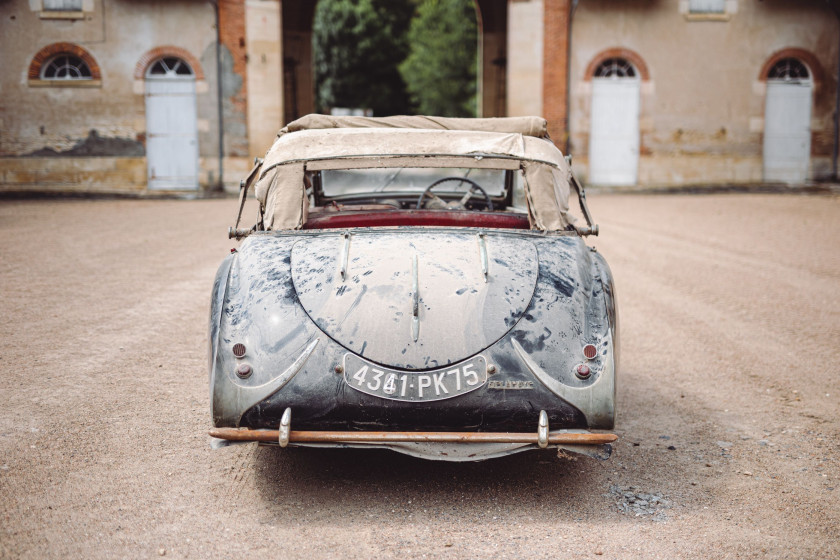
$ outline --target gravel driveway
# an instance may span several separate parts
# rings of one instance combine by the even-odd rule
[[[606,256],[615,274],[620,305],[622,345],[616,453],[606,462],[534,452],[481,463],[455,464],[427,462],[387,452],[287,450],[249,445],[210,450],[208,443],[209,412],[206,366],[206,318],[215,269],[235,242],[225,239],[237,205],[233,200],[177,201],[0,201],[0,295],[0,557],[7,558],[372,558],[404,557],[591,558],[840,558],[840,197],[830,196],[756,195],[667,196],[594,194],[588,198],[603,235],[590,241]]]

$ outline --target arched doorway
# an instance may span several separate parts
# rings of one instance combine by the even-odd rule
[[[638,69],[625,58],[613,57],[601,61],[594,69],[592,76],[592,93],[589,147],[589,175],[588,180],[591,184],[625,186],[636,184],[638,175],[639,143],[640,78]]]
[[[283,69],[283,112],[284,122],[289,122],[315,110],[312,38],[312,26],[317,0],[307,0],[296,2],[281,2]],[[504,116],[506,107],[508,0],[474,0],[478,19],[479,37],[478,94],[479,116],[489,117]]]
[[[151,63],[147,68],[145,75],[146,137],[148,173],[148,188],[154,190],[192,190],[198,188],[198,152],[195,73],[188,63],[180,57],[164,56]]]
[[[766,75],[767,83],[765,109],[763,153],[763,179],[768,182],[803,183],[807,178],[810,161],[811,139],[810,121],[811,117],[813,84],[812,73],[803,61],[795,57],[781,58],[769,68]]]

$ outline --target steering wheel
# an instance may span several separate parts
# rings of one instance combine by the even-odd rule
[[[474,181],[468,178],[464,177],[451,176],[442,178],[437,180],[427,187],[418,199],[416,209],[421,209],[425,198],[428,197],[435,201],[435,206],[441,209],[465,209],[465,204],[471,197],[474,191],[477,190],[483,195],[486,204],[487,210],[492,211],[493,207],[492,199],[482,187]],[[459,181],[469,183],[470,187],[462,198],[457,202],[447,203],[430,191],[437,185],[448,181]]]

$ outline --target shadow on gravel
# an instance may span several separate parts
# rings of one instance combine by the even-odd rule
[[[714,441],[723,437],[724,419],[712,416],[700,421],[689,413],[699,402],[689,393],[683,398],[661,393],[649,377],[630,374],[626,379],[634,384],[619,395],[620,416],[616,432],[621,437],[610,460],[603,462],[580,456],[557,456],[556,450],[532,451],[481,462],[450,463],[423,460],[384,450],[326,449],[260,447],[253,450],[254,484],[266,511],[274,522],[287,515],[318,513],[325,521],[343,523],[347,514],[376,518],[410,514],[453,515],[463,519],[492,516],[489,512],[502,512],[506,516],[536,519],[544,515],[560,515],[568,521],[664,520],[675,514],[674,507],[714,503],[715,488],[728,477],[711,484],[712,495],[701,495],[701,488],[687,484],[719,468],[729,461]]]
[[[375,517],[423,509],[449,512],[458,516],[475,517],[478,513],[498,509],[508,515],[529,515],[546,508],[553,510],[575,504],[579,506],[584,499],[602,495],[606,487],[603,465],[595,460],[582,457],[578,459],[558,458],[554,450],[524,452],[517,455],[475,463],[453,463],[426,461],[388,451],[348,449],[344,450],[288,449],[262,447],[255,450],[256,480],[259,493],[268,506],[284,507],[316,504],[325,511],[334,507]]]

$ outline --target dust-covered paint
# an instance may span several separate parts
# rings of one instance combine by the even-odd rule
[[[600,255],[589,250],[579,235],[497,231],[485,232],[492,265],[488,281],[484,283],[476,241],[477,229],[408,228],[403,230],[353,231],[346,282],[342,282],[339,263],[345,237],[339,232],[253,233],[222,265],[215,285],[211,318],[211,377],[214,425],[275,428],[286,408],[293,408],[296,429],[380,429],[512,431],[531,429],[540,410],[546,411],[552,429],[610,428],[615,396],[598,397],[599,419],[590,425],[585,411],[563,399],[532,372],[534,363],[555,382],[584,393],[605,376],[613,376],[617,331],[614,322],[611,276]],[[406,376],[406,383],[479,355],[486,361],[488,381],[473,391],[438,401],[400,402],[347,386],[347,354]],[[411,314],[411,250],[421,255],[420,277],[431,275],[428,284],[421,283],[421,335],[415,344],[407,321]],[[591,343],[604,351],[588,363],[593,373],[584,381],[572,373],[582,358],[582,347]],[[278,391],[274,385],[316,340],[319,347]],[[242,392],[264,388],[265,397],[246,410],[235,408]],[[254,368],[249,379],[237,379],[234,368],[244,360]],[[245,358],[235,358],[231,347],[238,342],[249,348]],[[377,246],[390,248],[376,253]]]

